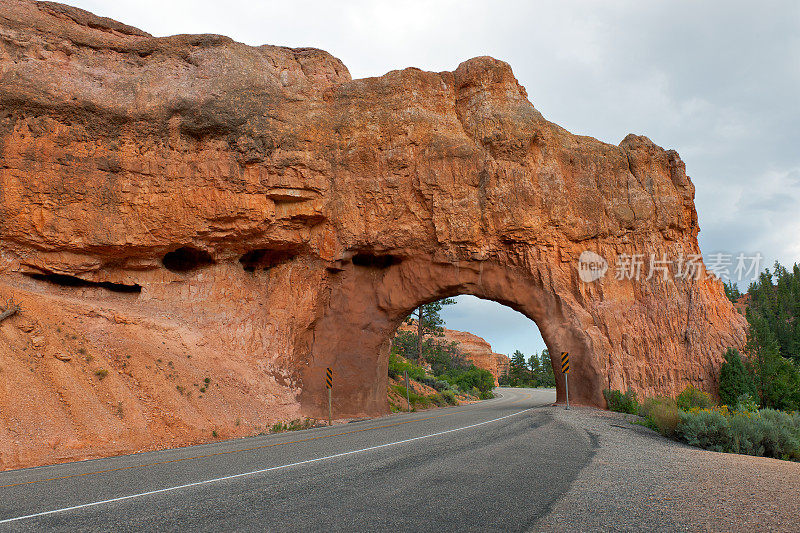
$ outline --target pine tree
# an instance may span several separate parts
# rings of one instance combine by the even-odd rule
[[[755,392],[751,378],[747,372],[741,358],[739,351],[730,347],[725,354],[725,361],[721,366],[720,370],[719,391],[720,398],[724,404],[733,407],[737,405],[740,397],[744,394],[755,396]]]
[[[529,357],[528,361],[528,365],[530,369],[531,379],[531,386],[536,387],[540,385],[541,366],[541,362],[539,354],[535,353]]]
[[[742,295],[737,286],[732,280],[723,283],[724,290],[726,295],[731,302],[736,303]]]
[[[555,377],[549,353],[549,351],[546,347],[542,352],[541,357],[542,379],[541,386],[550,387],[555,387]]]
[[[442,336],[444,327],[444,321],[441,316],[440,313],[444,306],[456,304],[456,300],[451,298],[446,298],[426,304],[419,307],[407,318],[406,322],[410,324],[416,323],[417,349],[417,353],[420,360],[425,360],[428,353],[425,348],[425,336],[429,335]]]
[[[779,345],[768,319],[756,312],[748,308],[747,319],[750,325],[747,338],[748,365],[762,407],[786,410],[794,410],[800,408],[800,376],[796,368],[787,360],[780,355]]]
[[[523,353],[518,350],[516,350],[512,356],[509,365],[510,369],[509,371],[511,382],[513,386],[525,386],[528,381],[528,371],[525,357]]]

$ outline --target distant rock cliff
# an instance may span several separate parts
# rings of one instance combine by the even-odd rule
[[[449,341],[458,343],[460,348],[464,351],[467,356],[476,366],[490,371],[495,378],[496,382],[502,374],[504,369],[507,370],[510,361],[508,356],[493,352],[490,344],[484,339],[472,333],[454,330],[444,329],[444,338]]]
[[[432,337],[446,343],[453,342],[458,343],[460,349],[466,356],[471,361],[478,367],[490,371],[495,378],[496,384],[503,371],[508,369],[510,361],[509,357],[505,355],[493,352],[490,343],[481,337],[468,332],[448,329],[443,329],[441,337]],[[416,325],[402,324],[399,329],[400,330],[415,332]]]

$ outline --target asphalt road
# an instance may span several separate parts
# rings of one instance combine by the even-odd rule
[[[589,433],[553,417],[554,391],[503,388],[498,398],[469,405],[387,417],[331,427],[221,442],[207,445],[0,473],[0,530],[25,531],[191,530],[198,531],[256,530],[261,531],[376,531],[380,530],[511,531],[531,529],[569,489],[578,474],[591,460],[596,448]]]

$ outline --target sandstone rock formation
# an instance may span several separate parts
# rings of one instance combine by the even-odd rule
[[[442,332],[441,341],[446,343],[457,342],[460,350],[465,354],[466,358],[478,367],[490,371],[495,378],[496,384],[504,369],[507,372],[510,361],[509,357],[503,354],[494,353],[489,342],[482,338],[469,332],[454,330],[445,328]],[[399,332],[403,330],[416,332],[416,325],[403,324],[398,329]]]
[[[449,342],[455,342],[459,344],[460,349],[464,351],[468,359],[474,363],[477,367],[485,369],[491,372],[494,377],[496,382],[502,373],[503,367],[507,368],[509,361],[508,356],[502,354],[494,353],[490,344],[484,339],[471,333],[455,330],[445,329],[443,332],[445,339]]]
[[[536,321],[551,353],[572,352],[571,401],[602,406],[602,388],[632,388],[643,394],[672,394],[690,383],[711,391],[724,347],[742,345],[745,324],[713,279],[616,279],[612,272],[592,284],[580,280],[575,261],[587,249],[610,261],[624,253],[671,259],[699,252],[693,186],[677,153],[659,148],[644,136],[629,135],[618,146],[570,133],[541,117],[505,62],[486,57],[465,61],[454,72],[394,71],[377,78],[352,80],[343,62],[320,50],[269,46],[251,47],[214,34],[157,38],[123,24],[50,2],[3,0],[0,13],[0,299],[15,298],[22,311],[0,323],[0,456],[2,468],[186,442],[255,431],[278,418],[321,415],[325,408],[324,368],[335,368],[334,408],[340,417],[385,413],[389,339],[405,316],[422,303],[457,294],[472,294],[508,305]]]

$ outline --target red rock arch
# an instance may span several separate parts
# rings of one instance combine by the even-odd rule
[[[210,367],[237,360],[224,376],[238,399],[224,405],[248,404],[252,413],[318,414],[325,397],[320,373],[327,365],[336,368],[340,414],[383,413],[389,336],[408,311],[423,302],[447,295],[472,294],[509,305],[535,320],[552,352],[571,351],[575,401],[602,406],[601,388],[631,388],[643,394],[674,394],[689,382],[713,392],[724,347],[742,345],[745,327],[716,280],[700,279],[614,279],[613,271],[592,284],[580,281],[576,265],[582,251],[591,250],[611,263],[623,253],[676,260],[699,252],[693,185],[677,152],[662,149],[643,136],[629,135],[617,145],[571,133],[543,118],[506,63],[486,56],[465,61],[453,72],[426,72],[412,68],[354,81],[340,60],[320,50],[246,45],[216,35],[159,37],[75,9],[22,0],[0,3],[0,23],[7,34],[17,36],[1,53],[0,175],[0,276],[4,291],[19,290],[43,308],[57,308],[61,292],[32,282],[37,277],[71,276],[97,287],[139,287],[122,301],[73,293],[68,298],[81,309],[70,316],[109,317],[97,344],[130,345],[149,358],[166,342],[152,332],[169,332],[178,351],[197,350],[191,371],[200,376]],[[174,404],[201,421],[233,428],[229,409],[210,409],[172,391]],[[139,384],[120,373],[133,398],[139,398]]]
[[[420,259],[410,259],[390,268],[380,269],[351,267],[340,274],[340,283],[332,293],[324,315],[313,327],[313,340],[310,344],[312,363],[303,374],[304,387],[301,402],[305,408],[319,416],[327,409],[323,379],[326,367],[332,367],[336,373],[335,402],[336,412],[344,416],[374,415],[387,412],[386,396],[388,356],[391,339],[403,319],[419,305],[445,297],[467,294],[498,302],[519,311],[536,323],[551,353],[566,349],[573,355],[574,401],[596,405],[601,403],[605,369],[592,356],[593,352],[608,351],[588,344],[593,339],[579,329],[579,323],[573,319],[577,311],[561,306],[556,295],[531,273],[491,261],[477,262],[437,263]],[[557,387],[559,400],[564,392],[560,383]]]

